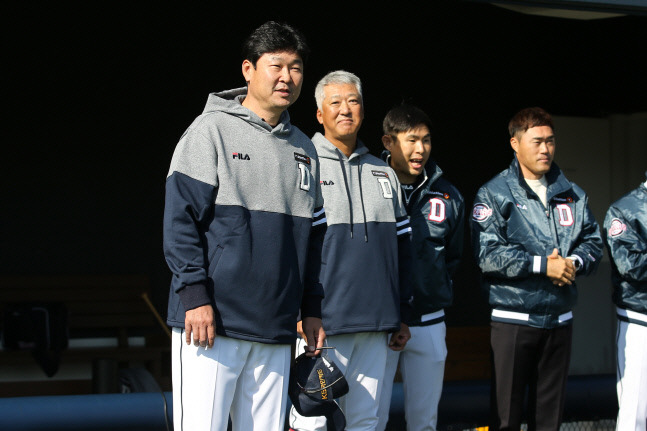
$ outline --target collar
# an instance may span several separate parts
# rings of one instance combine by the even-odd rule
[[[553,162],[549,171],[545,176],[547,183],[547,189],[546,198],[548,202],[553,197],[572,189],[572,186],[561,170],[555,162]],[[528,192],[534,193],[526,182],[522,174],[517,157],[515,155],[510,165],[510,169],[514,174],[515,178],[510,181],[516,181],[517,185]]]

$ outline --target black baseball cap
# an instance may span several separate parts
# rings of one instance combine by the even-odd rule
[[[327,420],[327,431],[344,431],[346,424],[345,417],[335,399],[345,395],[349,389],[346,379],[335,363],[324,354],[314,357],[309,357],[304,353],[296,358],[290,373],[288,393],[291,401],[297,412],[305,417],[318,416],[325,416]]]

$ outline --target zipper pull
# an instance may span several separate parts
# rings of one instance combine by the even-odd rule
[[[545,210],[545,213],[548,219],[549,218],[550,220],[550,212],[549,210]]]

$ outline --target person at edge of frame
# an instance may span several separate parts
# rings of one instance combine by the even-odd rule
[[[509,168],[498,174],[479,189],[474,202],[471,221],[473,251],[482,275],[482,286],[488,294],[491,308],[491,353],[493,358],[490,429],[518,430],[521,426],[525,390],[528,386],[528,430],[558,430],[561,425],[571,350],[573,309],[577,298],[576,277],[591,274],[599,264],[603,246],[599,228],[589,207],[587,194],[574,183],[568,180],[554,161],[556,142],[552,117],[543,108],[533,107],[521,110],[512,117],[508,127],[514,156]]]
[[[615,304],[618,322],[617,333],[617,393],[619,409],[615,428],[620,431],[645,431],[647,427],[647,180],[610,205],[603,224],[603,232],[605,241],[612,263],[611,279],[613,287],[612,299]]]
[[[411,338],[402,351],[388,351],[387,366],[380,402],[378,431],[384,431],[388,422],[393,382],[399,364],[404,392],[404,409],[407,431],[437,430],[438,406],[442,391],[445,361],[447,355],[445,315],[444,309],[453,303],[453,284],[452,279],[460,265],[463,249],[465,204],[461,193],[443,176],[443,172],[430,156],[432,147],[432,124],[427,114],[415,106],[408,104],[403,104],[390,109],[383,121],[383,159],[393,168],[401,184],[401,193],[410,221],[412,232],[412,273],[413,315],[410,326]]]
[[[175,149],[166,183],[164,218],[164,253],[172,273],[167,322],[172,328],[173,427],[177,431],[226,430],[230,418],[233,431],[283,429],[287,407],[287,388],[297,317],[301,314],[309,355],[318,354],[326,336],[321,324],[321,304],[323,289],[318,279],[325,218],[319,180],[319,161],[312,141],[291,123],[287,108],[297,100],[303,83],[304,66],[309,50],[304,36],[291,25],[269,21],[252,31],[243,46],[242,73],[247,86],[209,95],[205,108],[184,133]]]
[[[321,274],[325,295],[322,305],[322,319],[327,335],[327,343],[333,348],[326,352],[342,371],[349,385],[349,392],[337,401],[347,420],[346,431],[375,430],[378,422],[378,408],[388,349],[402,349],[411,336],[407,325],[411,313],[409,301],[410,226],[399,193],[400,185],[394,172],[385,162],[371,154],[358,135],[364,116],[364,110],[361,80],[348,71],[338,70],[326,74],[315,87],[316,118],[324,129],[324,134],[316,133],[312,139],[320,159],[322,190],[326,209],[327,229],[324,240]],[[290,413],[290,425],[293,430],[306,431],[333,429],[334,424],[322,417],[303,417],[293,408]],[[297,348],[303,341],[297,339]]]

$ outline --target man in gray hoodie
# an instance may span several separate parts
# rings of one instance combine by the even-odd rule
[[[296,335],[295,324],[300,313],[310,355],[316,354],[326,338],[321,323],[322,287],[318,279],[325,218],[319,180],[319,164],[314,145],[302,132],[291,124],[287,109],[299,96],[308,48],[302,34],[287,25],[269,21],[254,31],[244,43],[242,70],[247,87],[210,95],[203,113],[197,117],[181,138],[174,152],[167,180],[164,219],[164,249],[166,260],[173,274],[169,299],[167,323],[173,328],[172,358],[174,421],[174,430],[225,430],[231,417],[233,430],[278,430],[284,427],[291,346]]]
[[[388,348],[401,350],[409,339],[410,293],[405,264],[409,264],[410,230],[407,215],[400,199],[398,178],[385,162],[369,153],[368,149],[357,137],[364,115],[361,82],[353,73],[335,70],[320,80],[315,90],[317,105],[317,119],[324,129],[324,135],[317,133],[313,138],[321,165],[321,184],[326,208],[327,226],[322,254],[321,277],[326,296],[322,302],[322,319],[331,349],[327,353],[343,373],[349,385],[349,392],[338,400],[346,419],[346,431],[374,430],[378,423],[377,413]],[[290,426],[298,431],[326,429],[325,418],[301,417],[293,408],[290,415]]]

